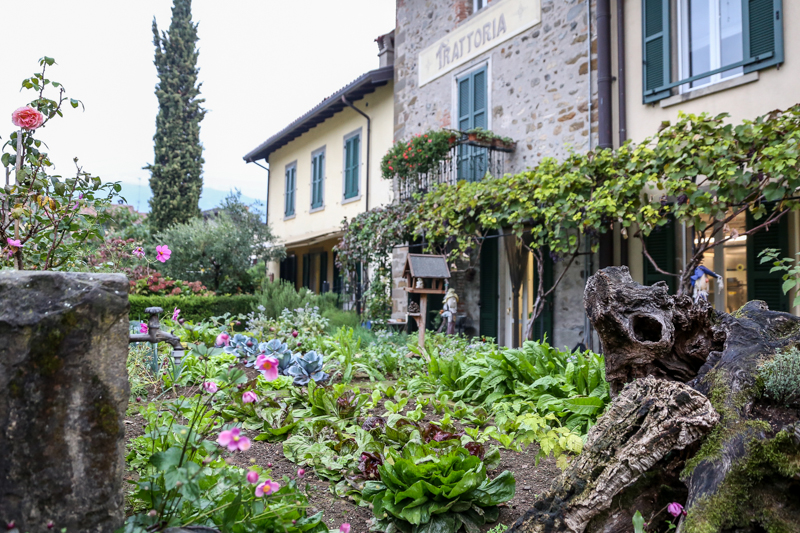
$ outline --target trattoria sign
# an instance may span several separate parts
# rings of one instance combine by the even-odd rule
[[[517,35],[541,22],[541,0],[494,0],[488,7],[481,10],[453,31],[419,53],[419,85],[421,86],[432,81],[501,43]]]

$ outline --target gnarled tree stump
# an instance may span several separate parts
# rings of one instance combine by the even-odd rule
[[[759,365],[780,350],[800,344],[800,317],[768,310],[764,302],[750,302],[732,315],[716,312],[706,303],[694,305],[689,298],[670,296],[663,282],[646,288],[632,280],[626,267],[610,267],[596,273],[588,282],[585,294],[585,308],[602,342],[608,379],[616,396],[610,408],[590,432],[585,449],[527,515],[510,530],[516,532],[633,532],[631,516],[641,510],[650,531],[666,530],[664,506],[673,500],[685,505],[688,514],[678,527],[681,533],[721,533],[800,532],[800,408],[776,405],[763,397],[757,378]]]

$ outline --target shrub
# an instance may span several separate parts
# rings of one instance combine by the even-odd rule
[[[326,310],[321,314],[325,318],[329,320],[329,328],[332,330],[344,327],[357,328],[361,324],[361,319],[355,311],[347,311],[336,308]]]
[[[129,295],[130,308],[129,315],[132,320],[147,318],[145,307],[160,307],[164,309],[166,317],[176,307],[181,310],[180,317],[195,322],[199,322],[215,316],[219,316],[229,313],[233,315],[249,313],[257,302],[257,297],[252,295],[215,296],[208,297],[191,296],[153,296]]]
[[[157,272],[151,272],[148,276],[146,273],[138,279],[130,281],[130,288],[129,292],[133,294],[149,296],[178,296],[184,294],[205,297],[214,295],[213,291],[209,291],[201,282],[190,282],[179,280],[173,280],[172,278],[163,276]],[[129,276],[135,278],[140,267],[136,267]]]
[[[261,289],[259,293],[259,303],[264,309],[259,309],[265,317],[274,319],[280,317],[285,308],[291,310],[308,307],[317,307],[321,314],[338,310],[338,295],[332,292],[317,294],[304,287],[298,291],[292,282],[284,280],[279,280],[272,283],[266,278],[261,285]]]
[[[794,346],[786,350],[777,352],[772,360],[763,363],[758,370],[758,377],[763,384],[764,394],[776,403],[789,406],[800,401],[800,350]]]

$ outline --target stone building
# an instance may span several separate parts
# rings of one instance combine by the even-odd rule
[[[446,128],[463,131],[479,127],[517,141],[513,153],[485,153],[481,164],[480,148],[462,146],[454,162],[459,179],[482,179],[487,170],[492,175],[522,172],[547,156],[564,157],[570,150],[585,151],[596,146],[597,123],[596,36],[593,22],[595,1],[575,0],[397,0],[397,11],[394,104],[394,140],[403,140],[432,129]],[[494,337],[503,345],[511,344],[513,323],[511,286],[506,255],[500,238],[485,239],[480,256],[454,274],[453,285],[461,296],[459,312],[466,332]],[[596,267],[596,257],[588,256],[584,265],[575,262],[547,306],[538,326],[539,335],[544,332],[554,345],[573,347],[584,340],[585,324],[582,301],[584,273]],[[401,274],[407,249],[401,249],[394,256],[393,317],[404,317],[408,300]],[[519,300],[523,317],[532,309],[534,284],[533,261],[529,259],[527,277]],[[544,276],[559,276],[562,263],[548,264]],[[475,172],[463,172],[460,165],[485,164]]]

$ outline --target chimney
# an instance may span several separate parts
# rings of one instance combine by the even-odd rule
[[[394,29],[390,32],[380,36],[376,39],[379,49],[379,67],[383,67],[392,66],[394,63],[394,53],[395,49],[394,36]]]

